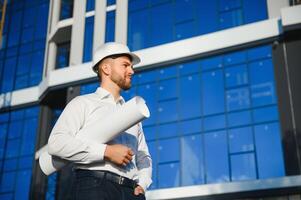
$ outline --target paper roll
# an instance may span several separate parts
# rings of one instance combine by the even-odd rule
[[[115,111],[100,121],[84,128],[79,131],[76,137],[88,142],[89,141],[96,141],[103,144],[108,142],[114,138],[121,133],[150,116],[149,110],[145,103],[144,98],[137,96],[131,99],[124,104]],[[35,158],[39,157],[39,163],[42,170],[44,174],[49,175],[65,166],[69,161],[58,158],[53,158],[48,152],[48,148],[45,146],[36,152]],[[114,123],[112,126],[112,122]]]

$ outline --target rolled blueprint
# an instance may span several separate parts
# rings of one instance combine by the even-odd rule
[[[142,97],[136,96],[131,99],[124,104],[115,111],[104,118],[100,121],[92,124],[82,129],[77,133],[76,138],[83,140],[88,143],[91,141],[96,141],[103,144],[108,142],[114,138],[134,125],[140,122],[144,119],[149,117],[150,113]],[[49,175],[56,171],[60,170],[60,169],[70,162],[66,160],[51,156],[48,152],[47,144],[35,153],[35,158],[39,160],[40,167],[44,174]]]

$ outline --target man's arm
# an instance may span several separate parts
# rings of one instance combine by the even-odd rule
[[[100,144],[93,141],[89,142],[89,144],[80,140],[75,137],[79,130],[84,125],[85,117],[85,103],[81,97],[77,97],[68,104],[60,116],[55,125],[50,135],[48,142],[48,148],[49,154],[68,160],[78,163],[86,164],[98,161],[103,161],[104,157],[104,153],[106,148],[106,144]]]

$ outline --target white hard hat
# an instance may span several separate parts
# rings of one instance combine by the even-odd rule
[[[102,45],[95,50],[93,57],[93,62],[92,67],[94,72],[97,73],[98,73],[98,63],[105,58],[110,56],[117,55],[127,55],[131,57],[132,64],[134,65],[139,63],[140,61],[140,59],[136,54],[132,53],[126,45],[114,42],[109,42]]]

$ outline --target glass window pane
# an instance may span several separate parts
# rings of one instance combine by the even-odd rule
[[[22,16],[23,12],[22,14],[23,11],[21,10],[17,12],[12,12],[11,17],[11,22],[14,22],[14,26],[13,27],[11,26],[10,32],[14,32],[19,30],[21,29],[22,19],[23,17]]]
[[[7,159],[5,160],[4,161],[4,168],[3,166],[4,171],[11,171],[16,170],[18,165],[17,166],[18,162],[18,159]]]
[[[18,62],[18,66],[17,69],[18,69],[16,74],[19,75],[28,74],[30,70],[31,62],[31,54],[29,54],[25,55],[19,56]]]
[[[23,129],[23,122],[21,121],[13,121],[15,122],[11,122],[9,126],[9,131],[8,138],[10,139],[19,138],[21,136]]]
[[[7,59],[4,66],[4,70],[2,80],[2,88],[1,92],[3,93],[8,92],[13,90],[14,78],[16,67],[16,59],[14,58],[9,58],[11,59]]]
[[[169,101],[163,102],[158,103],[158,113],[157,111],[158,118],[158,122],[162,123],[176,121],[178,119],[177,104],[177,100],[173,100]]]
[[[113,5],[116,4],[116,0],[107,0],[107,6]]]
[[[71,18],[73,14],[73,2],[74,4],[73,0],[61,0],[61,4],[60,19],[61,20],[69,18]]]
[[[230,127],[237,126],[246,125],[250,124],[252,120],[251,117],[251,112],[249,111],[241,111],[243,112],[239,112],[229,113],[227,118],[228,120],[228,126]]]
[[[243,14],[241,10],[242,9],[236,9],[238,10],[233,10],[221,13],[220,16],[219,23],[220,21],[220,29],[225,29],[230,28],[244,24],[243,23]]]
[[[257,21],[263,20],[268,18],[267,10],[267,1],[259,0],[253,0],[251,1],[247,0],[243,0],[244,19],[245,23],[251,23]]]
[[[57,69],[69,66],[70,46],[70,42],[65,42],[67,43],[58,44],[57,50],[56,67]]]
[[[83,62],[87,62],[92,60],[93,41],[94,21],[94,17],[90,17],[86,18],[85,28],[84,39],[84,47],[83,58]]]
[[[157,135],[156,130],[156,126],[143,126],[143,129],[146,140],[153,140],[157,138],[156,135]]]
[[[168,66],[170,67],[165,67],[159,70],[158,73],[158,77],[160,80],[164,79],[177,77],[178,73],[178,68],[175,66]]]
[[[168,80],[160,81],[158,88],[159,99],[157,100],[164,100],[173,99],[177,97],[177,79],[170,79]]]
[[[141,73],[140,73],[137,75],[138,79],[138,83],[141,84],[152,82],[155,82],[157,79],[157,75],[158,75],[156,70],[150,70],[152,71],[148,71]]]
[[[13,158],[19,156],[20,141],[22,140],[18,139],[14,139],[12,140],[7,140],[6,154],[6,158]]]
[[[226,86],[228,87],[232,87],[241,86],[247,84],[248,84],[248,74],[246,65],[239,65],[234,67],[226,68],[225,73]]]
[[[25,110],[25,116],[26,118],[33,117],[38,117],[39,113],[39,108],[38,106],[35,106],[27,108]]]
[[[221,68],[223,65],[223,63],[222,56],[214,56],[216,57],[212,57],[204,59],[201,60],[201,67],[202,71],[204,71],[217,68]]]
[[[20,110],[16,110],[10,113],[10,117],[12,118],[10,118],[12,121],[17,120],[22,120],[24,117],[24,109],[18,109]]]
[[[204,184],[204,166],[203,147],[202,149],[203,143],[201,135],[194,135],[192,136],[187,136],[182,138],[181,141],[181,158],[182,174],[181,172],[182,180],[182,184],[183,186],[188,185],[193,185]]]
[[[115,11],[111,11],[107,13],[106,24],[106,31],[105,42],[113,42],[115,37]]]
[[[210,33],[218,30],[219,29],[219,25],[218,16],[219,16],[217,6],[218,8],[218,1],[198,0],[199,1],[195,1],[196,11],[198,11],[194,13],[196,14],[198,21],[199,33],[202,34]]]
[[[259,106],[276,103],[277,98],[274,86],[274,76],[273,65],[271,59],[250,63],[251,90],[252,96],[252,102],[254,106]]]
[[[202,116],[201,115],[201,85],[199,73],[194,75],[190,75],[186,77],[181,77],[179,83],[180,81],[180,90],[178,91],[179,95],[179,114],[182,120],[183,119]]]
[[[95,9],[95,0],[87,0],[86,5],[86,12],[91,11]]]
[[[226,11],[231,9],[240,8],[241,6],[241,0],[219,0],[219,11]]]
[[[227,143],[227,136],[225,131],[220,131],[218,132],[214,132],[206,133],[205,136],[205,157],[206,171],[206,175],[207,183],[229,182],[229,171]]]
[[[15,84],[14,88],[17,89],[19,89],[24,88],[28,86],[28,76],[26,75],[22,75],[24,76],[17,76],[15,80]]]
[[[34,7],[29,7],[24,10],[23,23],[23,27],[26,28],[24,27],[29,27],[34,26],[35,18],[36,13],[37,13]]]
[[[271,55],[272,50],[270,45],[266,46],[262,46],[254,48],[252,48],[248,50],[247,51],[248,56],[248,60],[255,60],[263,58],[269,58],[273,55]]]
[[[227,105],[227,110],[230,111],[245,109],[249,108],[250,106],[250,101],[249,88],[237,88],[239,89],[234,89],[226,91]]]
[[[33,160],[32,156],[28,156],[24,157],[25,156],[19,158],[19,169],[32,169]]]
[[[158,167],[158,185],[160,188],[175,187],[179,186],[180,182],[180,170],[179,163],[170,163],[166,164],[160,164]]]
[[[150,15],[151,17],[151,22],[150,26],[151,36],[150,38],[151,46],[153,46],[161,44],[172,41],[173,37],[173,20],[172,3],[165,3],[167,4],[163,4],[152,7]]]
[[[252,151],[254,150],[254,146],[252,128],[250,127],[244,127],[242,128],[230,129],[228,133],[229,139],[229,147],[230,153],[236,153],[241,152]]]
[[[177,24],[175,26],[175,40],[179,40],[191,37],[197,34],[196,27],[196,22],[194,21],[186,21],[188,22]]]
[[[224,84],[223,75],[221,70],[216,71],[208,72],[202,74],[202,88],[203,94],[207,94],[203,96],[203,110],[204,115],[214,114],[217,113],[224,112],[225,108],[224,95]]]
[[[21,40],[21,43],[25,43],[30,42],[33,40],[34,33],[34,29],[32,28],[26,28],[28,29],[23,29]]]
[[[150,41],[149,22],[149,11],[147,10],[140,10],[142,11],[131,12],[129,13],[128,26],[128,45],[131,50],[136,50],[144,48],[149,46]],[[140,0],[139,1],[135,1],[135,3],[131,3],[132,1],[129,2],[129,9],[131,9],[131,6],[136,5],[138,4],[136,2],[142,3],[144,1]]]
[[[277,106],[270,106],[272,107],[259,108],[254,110],[253,113],[253,118],[255,123],[271,121],[276,120],[278,120],[278,110]]]
[[[199,72],[200,68],[200,61],[195,61],[191,62],[180,64],[178,68],[179,68],[179,73],[182,77],[182,75],[186,75]]]
[[[282,147],[281,145],[280,128],[278,123],[273,123],[269,124],[266,124],[255,126],[254,130],[255,132],[255,141],[257,157],[257,161],[259,177],[259,179],[276,177],[285,176]]]
[[[178,135],[178,128],[177,123],[172,123],[170,124],[158,125],[157,128],[157,138],[164,138],[173,137]]]
[[[214,115],[216,116],[212,116],[204,118],[203,123],[204,121],[204,130],[207,131],[221,129],[225,128],[225,115]]]
[[[24,197],[29,197],[30,184],[31,178],[31,170],[23,170],[18,172],[16,183],[15,195],[15,199],[24,199]]]
[[[231,180],[234,181],[249,180],[256,179],[256,172],[255,157],[253,153],[248,153],[250,154],[246,154],[232,155],[231,158]]]
[[[179,122],[179,131],[181,135],[185,135],[195,133],[200,133],[202,129],[201,127],[202,127],[201,119],[196,119],[192,120],[184,121]]]
[[[225,66],[228,66],[236,64],[240,64],[246,62],[246,55],[245,51],[239,51],[237,52],[236,52],[224,55],[223,61]]]
[[[35,139],[36,132],[37,126],[38,123],[37,118],[32,118],[34,119],[29,119],[25,121],[24,127],[24,131],[22,140],[21,149],[21,155],[30,155],[34,153]]]
[[[175,139],[169,139],[159,140],[158,146],[159,154],[159,163],[175,161],[179,161],[180,157],[180,153],[179,140],[178,138],[173,138]]]
[[[194,1],[192,0],[187,0],[183,1],[175,1],[174,5],[175,13],[182,13],[180,14],[175,15],[175,22],[177,23],[184,22],[189,20],[193,20],[194,18],[194,13],[192,12],[194,7]]]
[[[47,34],[48,15],[49,9],[49,4],[47,3],[45,4],[41,4],[38,8],[37,13],[38,11],[37,16],[38,16],[36,22],[36,28],[37,26],[39,31],[35,31],[35,39],[45,39]]]
[[[0,187],[0,191],[3,192],[8,192],[13,191],[15,182],[16,174],[16,172],[4,172],[3,174],[2,172],[2,177]]]
[[[13,193],[8,193],[4,194],[1,194],[0,197],[1,200],[13,200]]]

